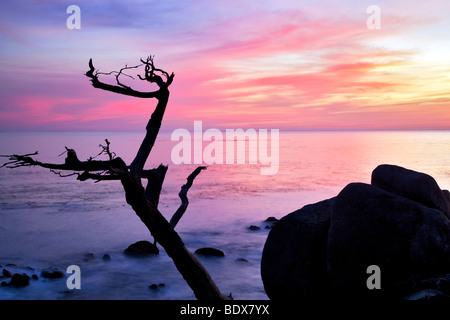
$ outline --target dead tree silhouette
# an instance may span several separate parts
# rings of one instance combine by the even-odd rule
[[[109,160],[95,160],[91,158],[86,161],[80,161],[74,149],[66,148],[66,157],[64,163],[46,163],[38,161],[32,158],[36,153],[21,155],[8,155],[9,159],[2,167],[13,168],[28,166],[37,166],[49,169],[60,176],[76,175],[78,180],[83,181],[90,179],[97,181],[108,180],[116,180],[120,181],[125,192],[126,201],[149,230],[155,241],[162,246],[194,293],[198,300],[222,300],[231,298],[221,293],[207,271],[195,255],[188,250],[179,235],[174,229],[176,224],[186,210],[188,203],[187,193],[195,178],[205,167],[200,166],[189,175],[179,194],[182,203],[169,223],[157,208],[161,190],[168,167],[163,165],[150,170],[143,169],[157,138],[169,98],[169,88],[174,78],[174,73],[169,75],[166,71],[155,67],[153,55],[146,59],[140,59],[141,64],[134,66],[126,66],[118,71],[113,71],[106,73],[100,72],[94,68],[92,59],[89,60],[89,69],[85,75],[91,80],[92,87],[123,95],[140,98],[152,98],[157,100],[157,104],[146,127],[146,133],[133,161],[128,165],[110,150],[110,142],[106,139],[106,144],[101,146],[102,150],[98,155],[106,155]],[[139,79],[152,85],[156,85],[157,90],[146,92],[135,90],[130,86],[123,83],[122,77],[135,78],[125,73],[127,70],[143,68],[144,75],[137,75]],[[102,76],[111,75],[115,76],[116,84],[109,84],[98,79]],[[148,180],[145,188],[142,180]],[[63,174],[64,171],[72,171],[68,174]]]

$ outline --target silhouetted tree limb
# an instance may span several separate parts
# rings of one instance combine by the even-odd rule
[[[22,155],[3,155],[0,157],[8,157],[10,161],[5,163],[0,167],[15,168],[25,166],[38,166],[49,169],[58,170],[81,171],[91,172],[94,171],[115,171],[123,168],[124,163],[121,158],[117,158],[107,161],[92,160],[84,161],[80,161],[77,156],[75,150],[71,149],[67,149],[67,156],[64,163],[57,164],[41,162],[32,158],[30,156],[39,154],[38,152]]]
[[[147,199],[150,203],[156,207],[158,207],[161,190],[168,167],[161,164],[158,168],[150,170],[146,170],[142,175],[144,178],[144,173],[148,181],[147,186],[145,190],[145,195]]]
[[[206,166],[199,166],[189,175],[187,179],[187,183],[181,187],[181,189],[179,193],[179,196],[182,202],[181,204],[170,220],[170,225],[174,228],[185,212],[188,206],[189,202],[187,197],[187,193],[190,188],[192,185],[194,180],[199,173],[203,170],[207,168]]]
[[[60,171],[73,171],[72,175],[78,175],[77,179],[82,181],[92,179],[96,181],[109,180],[120,180],[124,189],[126,201],[149,230],[156,242],[160,243],[172,260],[198,299],[207,300],[221,300],[229,298],[220,292],[207,271],[196,257],[185,246],[174,227],[185,211],[188,205],[187,192],[196,176],[207,167],[199,167],[187,178],[187,182],[181,189],[179,195],[182,202],[174,216],[172,224],[167,221],[157,208],[164,178],[168,167],[161,165],[157,169],[144,170],[144,166],[153,147],[158,134],[168,101],[169,95],[168,88],[173,81],[174,75],[155,67],[153,57],[149,56],[146,60],[141,59],[142,64],[130,67],[126,66],[117,72],[101,73],[95,70],[91,58],[89,62],[89,69],[85,75],[91,79],[93,87],[120,94],[141,98],[155,98],[158,102],[146,126],[146,134],[133,161],[129,166],[120,158],[110,151],[110,142],[106,140],[106,146],[100,145],[102,150],[96,157],[102,155],[108,156],[109,160],[105,161],[95,160],[91,157],[88,161],[80,161],[77,156],[75,150],[66,148],[66,158],[63,164],[44,163],[31,158],[38,153],[7,156],[11,159],[1,167],[15,168],[25,166],[38,166],[52,170],[60,176],[64,176]],[[138,75],[139,79],[156,85],[160,88],[156,91],[144,92],[138,91],[120,82],[120,76],[132,77],[124,72],[124,70],[136,69],[144,65],[144,76]],[[108,84],[99,80],[99,75],[111,75],[115,73],[116,85]],[[146,178],[148,182],[145,190],[142,184],[141,178]]]

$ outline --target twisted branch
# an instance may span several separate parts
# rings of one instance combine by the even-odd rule
[[[187,193],[190,188],[192,185],[194,180],[201,171],[202,170],[207,169],[207,167],[205,166],[199,166],[189,175],[187,179],[187,183],[181,187],[179,194],[178,194],[180,198],[182,203],[172,217],[170,221],[170,225],[174,228],[185,212],[188,206],[189,202],[187,197]]]

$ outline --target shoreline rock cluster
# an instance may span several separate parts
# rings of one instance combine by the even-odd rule
[[[57,279],[65,277],[65,273],[57,268],[53,267],[46,268],[39,271],[29,266],[25,267],[18,266],[14,264],[8,264],[4,267],[0,266],[2,269],[2,273],[0,277],[1,282],[0,283],[2,287],[8,286],[19,287],[24,287],[30,285],[30,279],[34,280],[38,280],[39,276],[46,279]],[[10,270],[16,270],[12,272]],[[9,282],[6,281],[9,280]]]
[[[380,165],[372,173],[371,184],[350,183],[335,197],[302,208],[282,218],[270,231],[263,250],[261,269],[263,284],[268,297],[273,300],[310,298],[351,299],[377,298],[384,299],[419,299],[450,300],[450,193],[446,190],[441,190],[435,180],[429,175],[392,165]],[[367,283],[370,275],[367,270],[370,265],[379,266],[381,289],[369,288]]]

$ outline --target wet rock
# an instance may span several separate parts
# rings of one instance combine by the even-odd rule
[[[165,288],[166,286],[166,284],[164,283],[160,283],[158,284],[154,283],[150,285],[149,288],[149,289],[153,290],[157,290],[161,288]]]
[[[30,277],[34,280],[38,280],[38,276],[35,274],[34,274]]]
[[[256,231],[261,229],[259,226],[251,225],[247,228],[252,231]]]
[[[442,191],[433,177],[424,173],[418,172],[394,165],[379,165],[372,173],[371,184],[391,193],[404,197],[432,208],[438,209],[445,213],[448,218],[450,218],[450,208],[448,205],[449,199],[447,190]]]
[[[237,262],[248,263],[249,261],[247,259],[243,258],[237,258],[236,260]]]
[[[272,217],[268,217],[265,221],[266,222],[275,222],[280,221],[276,218],[271,216]]]
[[[47,268],[42,270],[41,272],[41,276],[44,278],[51,279],[55,279],[62,278],[65,276],[64,272],[56,268],[52,267],[51,268]]]
[[[151,284],[149,287],[149,289],[154,290],[158,289],[158,285],[154,283],[155,284]]]
[[[159,253],[159,249],[153,244],[148,241],[139,241],[130,245],[128,248],[124,250],[124,253],[129,256],[137,257],[154,255],[158,255]]]
[[[196,254],[205,256],[224,257],[225,255],[223,251],[214,248],[210,248],[206,247],[207,248],[200,248],[195,251]]]
[[[420,203],[411,200],[385,191],[375,186],[359,183],[352,183],[345,187],[337,197],[333,208],[331,224],[329,230],[327,252],[328,274],[334,286],[340,289],[356,293],[368,293],[366,284],[367,276],[366,270],[369,265],[378,265],[382,271],[383,277],[383,294],[389,294],[390,288],[394,289],[398,284],[412,277],[421,279],[450,270],[450,222],[442,211],[428,207]]]
[[[270,231],[264,247],[261,265],[261,274],[265,290],[270,299],[297,299],[320,296],[355,298],[375,297],[393,299],[403,299],[407,297],[414,299],[443,300],[450,296],[450,282],[448,276],[443,277],[450,269],[450,230],[449,207],[450,199],[448,191],[441,191],[432,176],[395,166],[383,165],[376,168],[372,174],[372,184],[350,183],[334,198],[307,206],[282,218]],[[378,266],[381,271],[382,290],[367,290],[368,268],[371,264]]]
[[[14,273],[16,274],[12,275],[10,284],[19,287],[21,287],[29,285],[30,279],[30,278],[27,274],[23,273],[22,274],[18,273]]]
[[[8,278],[12,277],[12,273],[8,270],[4,268],[2,272],[3,275]]]
[[[261,274],[265,290],[270,299],[295,299],[301,297],[310,297],[323,295],[325,290],[325,281],[327,277],[327,267],[326,256],[327,238],[334,198],[308,205],[283,217],[271,230],[264,246],[261,264]]]
[[[111,258],[109,254],[104,254],[102,258],[104,261],[110,261],[111,259]]]
[[[0,285],[0,286],[4,287],[9,285],[8,284],[6,281],[2,281]]]

